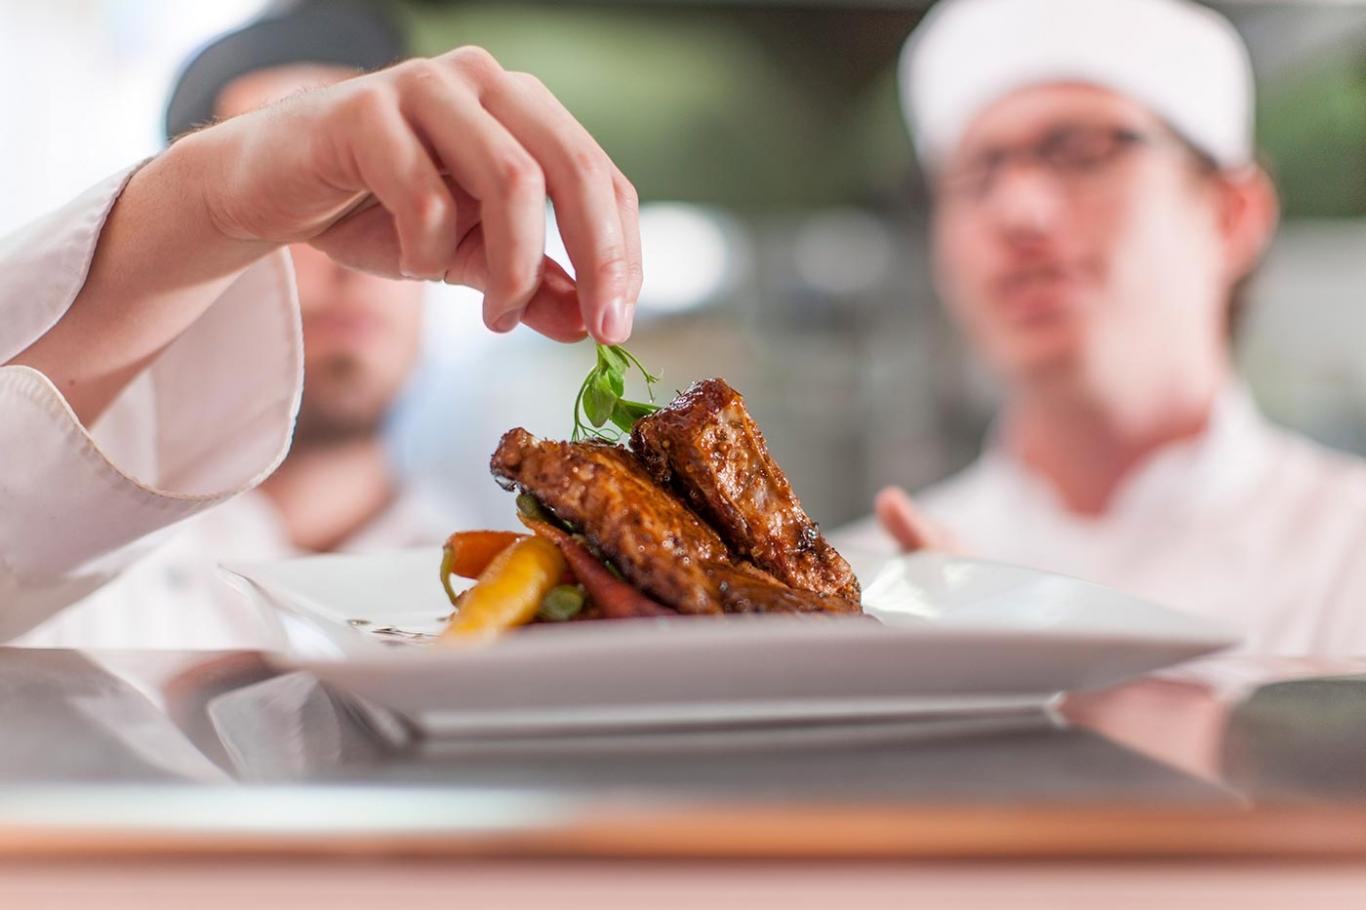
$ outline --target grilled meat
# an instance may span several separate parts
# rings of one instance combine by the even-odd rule
[[[802,508],[786,476],[770,455],[761,431],[746,409],[741,395],[720,378],[696,382],[665,408],[638,421],[631,436],[632,448],[655,480],[684,492],[696,510],[714,526],[733,550],[793,588],[858,602],[860,587],[850,566],[820,534],[817,526]]]
[[[490,466],[495,477],[510,481],[533,495],[562,520],[583,532],[591,544],[612,561],[630,583],[683,613],[719,613],[723,610],[717,583],[707,574],[707,564],[729,562],[730,556],[722,540],[679,499],[653,482],[630,453],[619,447],[598,443],[572,443],[539,440],[519,427],[503,435]]]
[[[738,561],[729,565],[714,565],[710,575],[720,582],[721,597],[727,613],[820,613],[857,614],[862,612],[859,603],[834,595],[826,595],[798,589],[785,584],[747,561]]]
[[[735,559],[716,532],[698,517],[679,497],[654,482],[630,451],[608,444],[541,441],[520,427],[505,434],[493,456],[490,469],[498,479],[516,485],[537,498],[559,518],[575,527],[636,587],[684,614],[731,612],[858,612],[858,604],[793,589],[750,564]]]

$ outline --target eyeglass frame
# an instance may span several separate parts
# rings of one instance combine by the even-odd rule
[[[981,167],[980,161],[985,158],[985,174],[955,174],[951,168],[940,173],[934,181],[936,201],[978,206],[987,200],[1006,166],[1018,160],[1039,168],[1060,182],[1074,181],[1103,172],[1129,152],[1139,148],[1169,146],[1187,152],[1201,171],[1217,170],[1218,166],[1204,153],[1179,135],[1160,129],[1146,129],[1123,126],[1068,123],[1056,125],[1033,142],[991,147],[976,154],[970,167]],[[1103,154],[1091,156],[1087,161],[1048,161],[1050,154],[1057,155],[1048,148],[1086,132],[1106,137],[1112,145]],[[975,178],[980,185],[955,190],[953,183],[964,183]]]

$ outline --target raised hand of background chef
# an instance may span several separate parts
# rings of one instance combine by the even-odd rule
[[[889,486],[880,491],[874,501],[875,513],[879,523],[903,551],[908,552],[926,549],[955,553],[962,553],[964,549],[957,537],[950,529],[926,515],[915,506],[910,496],[899,487]]]
[[[484,322],[494,331],[509,331],[521,322],[556,340],[577,340],[587,331],[605,344],[626,340],[642,278],[635,190],[588,133],[534,76],[506,71],[481,48],[462,48],[433,59],[420,59],[306,93],[187,136],[135,174],[109,215],[84,288],[60,323],[11,362],[36,367],[54,380],[83,422],[93,420],[161,349],[186,329],[245,268],[284,244],[308,242],[344,264],[388,276],[440,280],[484,291]],[[546,197],[552,201],[577,280],[544,255]]]

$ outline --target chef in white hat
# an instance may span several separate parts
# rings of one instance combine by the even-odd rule
[[[981,457],[966,470],[911,499],[899,489],[885,489],[876,502],[877,519],[840,536],[850,548],[956,546],[971,554],[1080,576],[1236,624],[1252,651],[1297,654],[1366,651],[1366,466],[1266,423],[1234,373],[1231,350],[1242,285],[1273,236],[1278,210],[1274,186],[1254,158],[1253,81],[1246,48],[1231,23],[1209,8],[1181,0],[949,0],[934,7],[906,45],[900,72],[905,112],[933,191],[933,260],[939,296],[1001,386],[1003,407]]]

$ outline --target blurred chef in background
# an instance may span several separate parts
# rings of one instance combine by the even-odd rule
[[[965,471],[911,498],[897,488],[881,492],[876,517],[835,537],[851,549],[941,547],[1078,576],[1231,622],[1244,632],[1249,650],[1297,654],[1366,649],[1366,466],[1267,424],[1234,373],[1232,351],[1244,284],[1273,236],[1279,210],[1274,186],[1255,158],[1253,78],[1246,47],[1225,17],[1185,0],[949,0],[932,9],[906,45],[900,70],[904,107],[933,195],[933,258],[939,295],[1003,390],[1003,407],[981,457]]]
[[[471,47],[359,76],[400,56],[392,38],[342,4],[311,4],[212,44],[184,72],[167,115],[170,134],[221,119],[176,141],[164,153],[105,180],[61,209],[0,241],[0,591],[0,641],[79,647],[260,648],[277,644],[276,629],[226,589],[215,570],[219,561],[339,548],[391,548],[441,534],[411,509],[384,461],[377,430],[417,356],[421,286],[414,279],[439,280],[482,290],[484,324],[501,333],[524,324],[558,341],[625,341],[641,279],[635,191],[587,132],[532,75],[505,71],[487,52]],[[545,255],[546,201],[554,200],[574,277]]]

